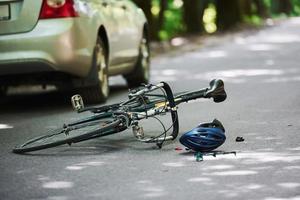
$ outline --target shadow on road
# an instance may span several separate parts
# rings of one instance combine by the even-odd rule
[[[75,94],[71,92],[56,91],[58,90],[44,91],[43,90],[36,92],[28,92],[27,90],[15,93],[0,98],[0,103],[1,113],[12,113],[21,111],[25,112],[30,111],[41,110],[64,109],[71,109],[70,97]],[[119,94],[127,91],[127,85],[115,85],[110,87],[110,98],[119,95]]]

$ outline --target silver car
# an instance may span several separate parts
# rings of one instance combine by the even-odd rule
[[[103,102],[107,99],[109,93],[108,76],[122,74],[131,88],[149,80],[149,49],[147,21],[143,12],[135,4],[128,0],[0,0],[0,95],[5,95],[9,86],[29,84],[54,85],[60,89],[78,89],[80,94],[90,103]]]

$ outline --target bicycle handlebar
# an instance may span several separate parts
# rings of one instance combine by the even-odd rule
[[[224,89],[224,83],[222,80],[218,79],[215,79],[210,82],[210,86],[209,88],[205,88],[197,91],[184,93],[175,97],[175,101],[177,105],[183,102],[187,102],[191,100],[194,100],[200,98],[213,98],[214,102],[218,103],[224,101],[227,97],[227,95]]]

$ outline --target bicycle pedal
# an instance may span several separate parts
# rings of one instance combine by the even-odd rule
[[[84,107],[84,105],[82,97],[78,94],[74,95],[71,97],[72,106],[74,110],[78,112],[79,111],[83,109]]]

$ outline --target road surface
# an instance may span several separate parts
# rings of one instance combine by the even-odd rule
[[[73,112],[69,102],[64,99],[62,94],[55,92],[23,94],[13,94],[0,100],[0,199],[49,199],[53,200],[82,199],[168,199],[176,200],[189,199],[203,199],[207,200],[222,199],[277,200],[293,200],[300,199],[300,58],[300,18],[294,18],[250,34],[241,33],[217,44],[211,45],[188,52],[179,52],[175,54],[156,57],[152,63],[152,82],[167,81],[175,91],[195,90],[206,86],[212,78],[221,78],[225,81],[228,98],[224,103],[216,104],[209,100],[200,100],[183,105],[179,108],[180,134],[191,129],[201,122],[212,121],[215,117],[222,121],[226,129],[227,141],[218,149],[224,151],[237,151],[237,155],[205,156],[203,162],[196,162],[193,154],[184,150],[175,151],[176,146],[182,148],[178,140],[159,149],[152,145],[141,144],[134,140],[130,131],[116,135],[77,144],[70,147],[66,146],[40,151],[25,155],[16,155],[11,152],[13,147],[28,138],[36,136],[43,130],[54,127],[64,121],[70,121],[87,114],[78,115]],[[109,102],[113,103],[126,98],[127,90],[123,82],[117,79],[112,81],[112,92]],[[160,128],[155,121],[147,124],[152,132],[159,132]],[[244,137],[246,141],[238,143],[234,140],[238,136]]]

